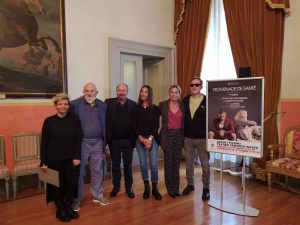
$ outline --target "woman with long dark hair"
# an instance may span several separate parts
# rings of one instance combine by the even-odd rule
[[[157,188],[158,180],[158,140],[159,118],[160,114],[159,109],[156,105],[153,104],[153,92],[151,87],[147,85],[143,85],[140,90],[139,94],[138,105],[134,108],[133,113],[133,121],[135,132],[137,137],[136,146],[140,162],[140,167],[145,188],[144,190],[143,197],[144,199],[148,199],[150,196],[150,189],[148,171],[147,152],[149,152],[149,161],[151,170],[152,192],[156,200],[161,200],[162,198]]]

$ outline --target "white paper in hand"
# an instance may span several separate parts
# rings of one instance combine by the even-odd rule
[[[38,174],[39,178],[39,180],[43,181],[43,182],[51,184],[57,187],[59,187],[59,175],[58,171],[57,171],[49,168],[48,167],[46,171],[45,171],[41,169],[40,169]]]

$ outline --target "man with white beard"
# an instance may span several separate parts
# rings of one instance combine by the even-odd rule
[[[96,97],[98,93],[95,83],[90,82],[84,85],[83,96],[76,99],[71,102],[71,111],[79,116],[83,133],[83,136],[81,148],[81,159],[79,181],[78,192],[78,196],[73,203],[73,210],[79,211],[80,207],[80,203],[83,199],[84,193],[84,184],[85,168],[87,164],[89,164],[91,183],[91,191],[93,198],[93,202],[103,205],[109,204],[108,200],[103,195],[103,158],[105,146],[106,134],[106,114],[107,108],[105,103]]]

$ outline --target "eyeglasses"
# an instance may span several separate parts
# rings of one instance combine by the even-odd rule
[[[197,83],[193,84],[195,83],[190,83],[190,87],[195,87],[193,86],[198,87],[202,85],[199,83]]]

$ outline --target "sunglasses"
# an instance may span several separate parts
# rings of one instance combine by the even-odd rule
[[[193,86],[198,87],[202,85],[199,83],[197,83],[193,84],[195,83],[190,83],[190,87],[195,87]]]

